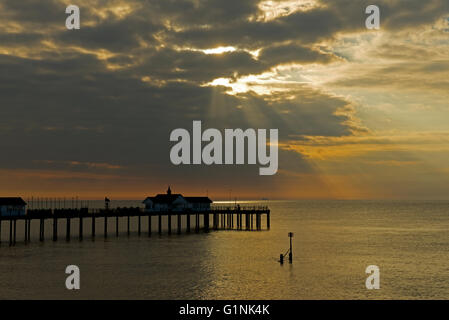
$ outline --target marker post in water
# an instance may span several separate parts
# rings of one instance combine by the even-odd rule
[[[290,243],[289,256],[289,261],[291,264],[293,260],[292,251],[292,243],[293,233],[291,232],[289,232],[288,235],[290,239]]]
[[[292,238],[294,234],[291,232],[289,232],[288,235],[290,239],[290,247],[288,251],[284,254],[281,253],[280,256],[279,263],[282,265],[284,261],[284,258],[288,252],[289,254],[289,263],[292,263],[293,259],[292,252]]]

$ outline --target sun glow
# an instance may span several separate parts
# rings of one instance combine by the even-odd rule
[[[231,46],[227,46],[225,47],[220,47],[209,49],[199,50],[207,54],[220,54],[230,52],[232,52],[236,51],[236,48]]]
[[[298,75],[297,72],[293,72],[292,70],[296,70],[296,67],[290,66],[280,66],[269,71],[260,74],[243,76],[237,79],[227,78],[217,78],[203,86],[222,86],[227,87],[230,89],[226,92],[231,95],[252,91],[260,95],[270,94],[276,92],[283,92],[288,91],[297,85],[310,84],[309,80]]]

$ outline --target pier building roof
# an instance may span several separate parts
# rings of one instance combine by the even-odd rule
[[[25,206],[27,203],[20,197],[0,197],[0,206]]]

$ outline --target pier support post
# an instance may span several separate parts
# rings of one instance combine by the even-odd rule
[[[250,217],[250,223],[251,227],[250,227],[252,231],[253,229],[253,215],[251,212]]]
[[[117,213],[116,218],[116,237],[120,236],[119,235],[119,217]]]
[[[190,214],[187,213],[186,220],[187,218],[186,225],[186,232],[189,233],[190,233]]]
[[[17,244],[16,243],[16,223],[17,219],[14,219],[14,224],[13,222],[14,227],[12,228],[14,228],[13,237],[13,245]]]
[[[31,219],[29,218],[27,219],[28,223],[27,232],[28,232],[27,239],[28,237],[28,242],[31,242]]]
[[[152,217],[150,213],[148,216],[148,235],[151,236],[152,228],[152,224],[150,223],[152,223],[151,219]]]
[[[70,233],[71,225],[71,219],[69,218],[67,218],[66,223],[66,241],[70,241],[70,237],[71,237]]]
[[[195,214],[195,232],[198,233],[199,231],[199,214]]]
[[[270,229],[270,213],[268,210],[267,217],[267,229]]]
[[[28,233],[27,230],[28,225],[27,221],[27,217],[25,217],[24,220],[24,240],[26,244],[27,242],[27,237]],[[1,238],[1,230],[0,232],[0,240]],[[1,224],[0,226],[0,231],[1,229]]]
[[[109,213],[105,212],[104,221],[104,238],[107,238],[108,228],[108,223],[107,218],[108,218],[107,214]]]
[[[91,227],[92,231],[91,229],[92,238],[95,238],[95,222],[96,222],[95,218],[95,214],[96,213],[92,212],[92,218]]]
[[[178,226],[177,227],[177,233],[180,234],[181,234],[181,214],[178,214],[177,219]]]
[[[171,213],[168,213],[168,234],[171,234]]]
[[[209,213],[205,213],[204,216],[204,224],[205,232],[209,232],[209,225],[210,227],[209,220]]]
[[[139,211],[138,218],[138,234],[140,237],[141,233],[141,215]]]
[[[45,231],[44,226],[45,228],[45,221],[44,219],[40,219],[40,241],[44,241],[44,237]]]
[[[158,233],[161,234],[162,232],[162,219],[161,214],[159,214],[158,219]]]
[[[10,219],[9,222],[9,246],[12,246],[12,219]]]
[[[80,213],[79,222],[79,239],[80,241],[83,240],[83,217],[80,215],[83,213]]]
[[[129,237],[130,233],[130,216],[128,212],[127,217],[127,234]]]
[[[250,222],[249,215],[247,212],[245,215],[245,228],[246,230],[250,230]]]
[[[57,233],[57,229],[58,225],[57,218],[55,215],[53,218],[53,241],[57,241],[58,236]]]
[[[45,235],[45,219],[41,219],[41,241],[44,241]]]

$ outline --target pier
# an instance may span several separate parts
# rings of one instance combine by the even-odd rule
[[[151,238],[153,231],[160,235],[164,233],[169,235],[173,234],[173,224],[176,225],[176,234],[196,232],[194,233],[223,230],[252,231],[270,230],[270,209],[265,206],[238,206],[214,206],[206,210],[179,209],[175,210],[147,210],[140,208],[90,209],[86,208],[74,209],[28,209],[25,215],[0,216],[0,245],[2,240],[1,229],[3,223],[9,223],[9,246],[16,245],[18,227],[23,226],[23,238],[25,243],[31,243],[31,227],[39,223],[39,241],[45,241],[45,222],[49,220],[52,222],[52,241],[58,241],[61,232],[58,228],[61,220],[65,222],[65,241],[71,241],[74,236],[78,236],[78,240],[82,241],[86,236],[85,227],[90,227],[90,235],[93,240],[96,236],[96,223],[98,219],[103,220],[104,228],[102,237],[107,238],[110,234],[108,219],[115,219],[115,225],[112,234],[117,238],[120,233],[120,220],[126,219],[126,232],[129,237],[131,230],[130,219],[135,219],[137,223],[137,233],[139,237],[144,232]],[[73,219],[78,221],[78,231],[72,229]],[[145,217],[146,223],[146,229],[142,222]],[[153,224],[158,227],[154,231]],[[167,229],[163,228],[165,221]],[[73,230],[77,234],[72,234]]]

